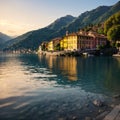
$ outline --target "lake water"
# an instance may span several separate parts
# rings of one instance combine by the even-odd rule
[[[72,120],[76,116],[81,120],[87,115],[88,116],[95,112],[98,108],[93,105],[92,101],[96,99],[107,102],[111,102],[111,97],[115,94],[120,94],[120,58],[106,57],[89,57],[85,58],[81,57],[61,57],[47,56],[29,55],[1,54],[0,57],[0,120],[63,120],[67,119],[68,120]]]

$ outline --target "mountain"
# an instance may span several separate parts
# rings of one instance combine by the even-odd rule
[[[56,36],[60,36],[65,34],[66,31],[69,31],[71,34],[71,32],[75,32],[78,31],[78,30],[83,28],[91,24],[95,25],[101,23],[102,23],[106,20],[112,15],[119,11],[120,11],[120,0],[119,2],[112,6],[100,6],[95,9],[91,10],[92,11],[87,11],[83,13],[74,20],[75,21],[71,23],[67,26],[66,26],[60,30],[58,32],[57,30]]]
[[[75,21],[70,24],[69,25],[69,26],[64,28],[60,30],[58,34],[62,32],[62,33],[66,31],[66,30],[70,32],[74,32],[79,30],[80,29],[85,27],[91,24],[95,24],[93,25],[98,24],[104,22],[106,20],[112,15],[119,11],[120,11],[120,0],[119,2],[112,6],[100,6],[97,8],[90,11],[87,11],[83,13],[79,16],[77,17]]]
[[[1,32],[0,33],[0,44],[2,44],[7,41],[11,39],[11,37]]]
[[[83,13],[79,16],[76,18],[72,16],[68,15],[64,17],[58,19],[54,22],[48,26],[44,28],[38,30],[32,31],[29,32],[10,41],[5,43],[4,48],[4,50],[9,49],[11,50],[16,49],[24,49],[22,48],[36,50],[43,41],[48,41],[56,37],[61,37],[65,35],[66,31],[73,32],[77,31],[82,28],[91,24],[98,24],[104,22],[109,17],[115,13],[119,11],[120,11],[120,0],[119,2],[112,6],[100,6],[95,9],[91,10],[92,11],[87,11]]]
[[[120,1],[114,5],[110,7],[109,11],[105,12],[103,16],[100,17],[98,22],[104,21],[105,20],[111,16],[112,15],[118,12],[119,10],[120,12]]]
[[[47,28],[57,30],[62,28],[70,23],[72,22],[70,21],[72,21],[76,18],[70,15],[66,15],[68,16],[62,17],[58,19],[47,27]]]
[[[68,16],[62,17],[58,19],[54,22],[48,26],[44,28],[37,30],[31,31],[20,36],[12,40],[7,42],[4,44],[4,48],[2,49],[11,49],[9,50],[17,49],[21,49],[25,48],[26,49],[30,49],[34,50],[38,48],[38,47],[42,41],[46,41],[51,39],[54,38],[56,31],[58,31],[64,27],[65,26],[72,22],[72,21],[76,18],[70,15],[66,15]]]
[[[105,11],[107,13],[109,11],[110,7],[106,6],[101,6],[91,11],[87,11],[84,13],[83,13],[79,16],[78,17],[75,21],[76,22],[71,23],[66,29],[71,32],[76,31],[78,31],[78,29],[82,28],[90,24],[95,24],[105,21],[103,20],[104,21],[99,21],[99,18],[104,15]]]

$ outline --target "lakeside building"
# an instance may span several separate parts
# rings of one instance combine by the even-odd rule
[[[47,47],[48,51],[51,51],[60,50],[60,41],[63,39],[60,37],[56,38],[55,38],[49,42],[48,41],[48,46]]]
[[[47,47],[48,51],[53,51],[54,49],[53,45],[53,41],[49,41],[51,42],[48,42],[48,49]]]
[[[98,46],[102,46],[106,45],[107,39],[104,35],[101,35],[91,31],[87,33],[88,32],[80,31],[76,33],[65,34],[67,35],[62,39],[60,43],[60,48],[61,46],[62,50],[68,50],[72,51],[77,50],[77,51],[85,49],[94,49],[98,47]]]
[[[39,47],[39,50],[37,51],[46,51],[48,48],[48,43],[49,42],[45,41],[44,42],[43,41]]]
[[[107,41],[107,37],[105,36],[92,31],[87,32],[83,31],[78,31],[80,32],[72,33],[68,34],[68,32],[66,32],[66,36],[65,36],[62,38],[59,37],[54,39],[47,43],[42,43],[41,45],[43,49],[45,47],[45,50],[52,51],[60,50],[69,51],[78,51],[88,49],[96,49],[97,47],[106,45]],[[43,46],[44,44],[44,47]]]

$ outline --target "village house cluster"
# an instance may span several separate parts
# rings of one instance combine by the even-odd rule
[[[69,34],[67,30],[66,34],[67,35],[62,38],[58,37],[60,38],[56,38],[52,40],[49,42],[44,42],[40,45],[39,50],[48,51],[78,51],[88,49],[95,49],[99,46],[103,46],[106,45],[107,40],[106,36],[102,35],[92,31],[87,32],[83,31],[80,31],[75,33],[71,33]]]

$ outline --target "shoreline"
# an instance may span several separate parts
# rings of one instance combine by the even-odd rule
[[[97,106],[95,107],[99,107],[99,111],[97,111],[93,114],[96,114],[92,116],[93,117],[87,116],[86,115],[85,120],[120,120],[120,95],[116,95],[112,97],[112,101],[111,102],[106,104],[102,106]]]
[[[100,51],[98,50],[96,50],[91,52],[85,51],[38,51],[37,55],[38,54],[39,55],[52,56],[99,56],[100,55]]]

